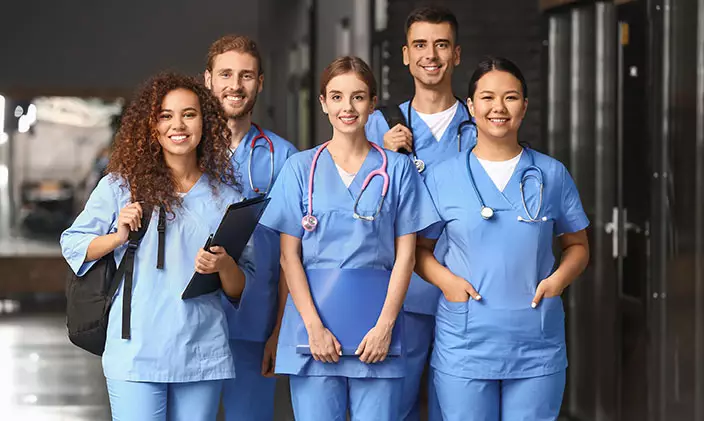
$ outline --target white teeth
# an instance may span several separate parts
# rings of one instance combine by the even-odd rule
[[[423,68],[425,68],[425,69],[430,71],[434,71],[440,68],[436,66],[427,66]]]
[[[497,123],[504,123],[508,120],[506,119],[490,119],[490,121]]]
[[[188,137],[184,135],[179,135],[177,136],[171,136],[171,139],[176,141],[180,141],[185,139]]]
[[[243,97],[241,96],[226,96],[226,99],[230,101],[238,101],[243,99]]]
[[[356,120],[357,117],[341,117],[340,119],[345,122],[351,122],[355,120]]]

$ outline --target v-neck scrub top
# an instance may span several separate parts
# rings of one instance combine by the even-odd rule
[[[552,374],[567,368],[563,305],[560,297],[544,298],[536,309],[530,308],[538,283],[553,273],[555,262],[552,247],[554,237],[566,233],[572,233],[585,229],[589,224],[574,183],[567,170],[558,160],[526,148],[515,170],[503,192],[499,191],[476,157],[468,151],[444,163],[442,167],[431,168],[426,178],[426,183],[442,221],[421,233],[424,237],[437,239],[442,231],[449,241],[444,263],[452,273],[470,282],[482,297],[481,301],[450,302],[441,295],[436,316],[436,338],[431,363],[436,370],[459,377],[481,379],[525,378]],[[526,217],[519,186],[523,170],[530,165],[531,157],[544,174],[543,202],[538,222],[520,222],[517,217]],[[535,215],[540,197],[538,182],[527,178],[524,189],[528,209]],[[467,168],[467,154],[474,179],[486,205],[494,209],[494,217],[485,221],[480,214],[481,206],[471,185]]]
[[[397,237],[415,233],[438,221],[438,217],[426,188],[412,163],[405,156],[385,150],[388,160],[387,170],[390,180],[388,191],[380,213],[373,222],[353,218],[353,206],[367,175],[381,166],[383,158],[378,150],[371,148],[350,186],[346,187],[327,148],[320,154],[315,170],[313,190],[313,214],[319,221],[316,231],[306,232],[300,223],[308,208],[309,172],[318,147],[294,155],[286,162],[270,196],[271,200],[260,222],[272,229],[302,239],[302,262],[304,269],[352,269],[363,268],[392,270],[395,260],[395,241]],[[405,358],[389,358],[382,363],[364,364],[356,357],[343,357],[338,364],[326,364],[315,361],[308,355],[296,354],[295,341],[289,334],[295,336],[295,332],[287,332],[287,326],[298,313],[290,297],[285,310],[276,363],[276,373],[302,375],[322,375],[356,377],[403,377],[405,370]],[[375,176],[359,200],[358,212],[365,215],[373,215],[379,202],[383,184],[383,177]]]

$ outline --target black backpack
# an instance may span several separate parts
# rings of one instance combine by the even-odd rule
[[[130,322],[134,260],[137,249],[148,228],[152,215],[152,208],[144,207],[141,228],[137,231],[130,231],[127,249],[118,267],[115,265],[114,252],[110,252],[97,261],[84,275],[79,277],[70,268],[66,287],[67,307],[67,326],[69,340],[75,345],[93,354],[101,356],[104,351],[107,334],[108,318],[113,299],[124,277],[122,324],[122,339],[130,339]],[[164,258],[165,212],[162,206],[159,211],[158,234],[158,257],[157,268],[162,269]]]
[[[395,104],[391,104],[390,106],[382,106],[376,107],[382,114],[388,125],[390,129],[398,124],[402,124],[403,126],[407,127],[406,119],[401,110],[399,105]]]
[[[382,114],[388,125],[390,129],[394,127],[398,124],[408,127],[405,117],[398,104],[392,104],[389,106],[382,106],[376,107]],[[397,152],[407,154],[410,152],[403,149],[401,149]]]

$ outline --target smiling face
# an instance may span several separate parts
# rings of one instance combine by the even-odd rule
[[[479,137],[494,140],[517,140],[517,133],[526,112],[528,100],[524,97],[521,82],[509,72],[493,70],[483,75],[478,81],[473,98],[468,99],[468,106],[472,115],[475,119]]]
[[[371,96],[369,87],[355,72],[348,72],[332,78],[325,87],[325,96],[321,95],[319,99],[323,110],[327,114],[334,130],[343,133],[354,133],[358,131],[364,131],[364,127],[376,104],[376,97]]]
[[[414,79],[423,85],[430,87],[439,85],[443,83],[449,83],[454,69],[460,62],[460,47],[455,45],[454,33],[451,24],[446,22],[441,23],[417,22],[411,25],[407,34],[407,44],[403,48],[403,59]]]
[[[200,102],[197,95],[188,89],[181,88],[170,91],[164,98],[158,116],[156,127],[158,134],[158,140],[163,149],[164,157],[168,158],[177,156],[181,157],[196,153],[196,149],[201,141],[203,124]]]
[[[229,51],[215,56],[213,62],[212,71],[206,71],[204,75],[206,85],[221,102],[225,111],[226,116],[230,119],[237,119],[251,112],[256,102],[258,93],[262,90],[264,78],[263,74],[259,74],[259,64],[256,58],[250,54],[236,51]]]

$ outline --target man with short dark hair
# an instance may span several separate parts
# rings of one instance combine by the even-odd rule
[[[366,126],[368,138],[386,149],[408,153],[422,176],[426,167],[433,166],[476,144],[476,132],[465,103],[452,93],[452,77],[455,67],[459,65],[461,49],[457,43],[458,27],[457,19],[449,10],[438,7],[422,7],[411,12],[406,21],[406,43],[403,47],[403,60],[414,80],[415,93],[411,100],[374,113],[370,118]],[[404,421],[418,421],[420,417],[418,398],[421,378],[432,342],[435,323],[434,317],[441,291],[414,273],[404,304],[408,370],[405,378],[401,412]],[[429,421],[440,421],[441,417],[433,383],[431,367],[428,387]],[[436,254],[440,263],[446,249],[446,238],[441,237],[436,248]],[[402,121],[390,127],[391,121]]]

